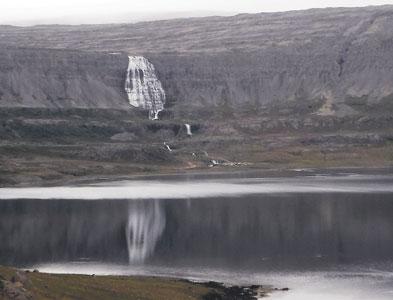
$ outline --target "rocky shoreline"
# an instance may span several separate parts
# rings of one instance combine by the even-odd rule
[[[204,286],[215,289],[213,291],[204,296],[203,295],[203,300],[256,300],[265,297],[269,296],[269,294],[275,291],[289,291],[289,288],[283,288],[279,289],[277,288],[267,287],[259,285],[242,286],[234,285],[230,286],[226,286],[222,283],[212,281],[199,283]]]
[[[254,300],[266,297],[271,293],[275,291],[289,291],[289,288],[278,289],[267,286],[254,285],[248,286],[242,286],[234,285],[228,286],[221,283],[212,281],[206,282],[193,282],[189,280],[152,277],[118,276],[72,275],[51,274],[41,273],[36,270],[32,272],[6,267],[0,267],[0,299],[16,299],[20,300],[41,299],[52,299],[61,297],[63,299],[91,299],[91,295],[95,293],[95,299],[109,299],[108,295],[113,299],[135,299],[135,296],[145,299],[189,299],[212,300]],[[171,298],[164,296],[170,294]]]
[[[29,187],[62,186],[85,185],[95,183],[100,183],[129,180],[173,180],[185,178],[185,177],[195,179],[224,178],[236,176],[265,177],[282,177],[305,176],[310,176],[322,174],[328,174],[330,175],[352,173],[369,175],[378,174],[393,174],[393,169],[391,166],[381,167],[350,167],[314,168],[302,167],[296,168],[285,167],[279,168],[263,168],[256,165],[253,166],[233,168],[229,167],[224,167],[188,169],[176,169],[178,168],[142,172],[138,172],[126,174],[98,174],[75,176],[63,176],[59,178],[58,176],[47,176],[39,179],[27,176],[14,176],[12,181],[5,180],[0,177],[0,188],[11,187]]]

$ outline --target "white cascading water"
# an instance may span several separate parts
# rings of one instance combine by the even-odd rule
[[[125,88],[129,101],[130,105],[149,110],[149,119],[156,120],[159,118],[159,114],[164,108],[166,97],[165,92],[160,81],[157,78],[154,65],[148,61],[145,57],[139,56],[129,56],[129,62],[126,77]]]
[[[188,137],[189,136],[192,136],[191,125],[189,124],[184,124],[186,128],[187,132]]]
[[[165,228],[166,222],[165,214],[158,201],[153,202],[137,201],[136,202],[130,203],[128,217],[128,221],[126,225],[126,237],[129,260],[129,264],[136,264],[143,263],[154,251],[157,243]]]
[[[165,142],[164,143],[165,148],[166,147],[169,152],[172,152],[173,151],[169,145]]]

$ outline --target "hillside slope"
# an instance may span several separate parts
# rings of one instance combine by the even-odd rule
[[[293,12],[183,19],[132,24],[67,26],[0,27],[1,53],[0,106],[63,107],[97,107],[127,108],[123,88],[127,66],[126,54],[143,55],[153,62],[167,94],[168,106],[177,111],[193,112],[197,109],[209,111],[231,107],[237,110],[256,110],[269,111],[272,107],[280,109],[325,115],[347,115],[367,111],[371,108],[385,108],[393,100],[393,6],[363,8],[319,9]],[[42,50],[42,48],[53,49],[73,49],[81,52]],[[30,49],[17,50],[9,47],[25,47]],[[117,57],[110,52],[122,52]],[[104,52],[100,57],[97,52]]]

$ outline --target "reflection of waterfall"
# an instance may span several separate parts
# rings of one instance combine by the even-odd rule
[[[157,201],[153,202],[147,201],[137,201],[129,204],[128,221],[126,227],[126,236],[129,259],[129,263],[141,263],[153,253],[156,245],[165,227],[166,221],[164,212],[159,202]]]
[[[159,114],[164,108],[166,98],[164,90],[161,83],[158,79],[156,75],[154,66],[145,58],[141,56],[129,56],[129,63],[126,76],[125,89],[128,96],[129,102],[132,106],[139,107],[149,110],[149,118],[156,121],[159,117]]]

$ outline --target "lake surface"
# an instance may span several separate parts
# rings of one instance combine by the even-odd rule
[[[393,175],[325,174],[305,176],[303,171],[301,176],[266,178],[235,175],[230,178],[182,178],[124,181],[82,185],[69,187],[17,188],[0,188],[0,264],[39,269],[43,271],[59,273],[161,275],[201,280],[213,280],[239,284],[271,284],[277,287],[290,287],[291,292],[274,294],[271,299],[393,299]]]

